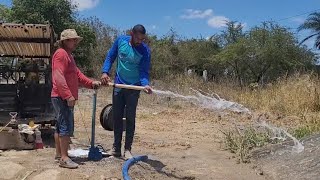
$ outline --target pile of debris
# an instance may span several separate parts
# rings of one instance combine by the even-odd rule
[[[15,149],[18,150],[23,150],[38,149],[43,148],[43,145],[41,136],[41,132],[39,129],[39,125],[34,125],[20,124],[19,123],[18,128],[11,127],[7,127],[1,128],[0,135],[0,149],[3,150]]]

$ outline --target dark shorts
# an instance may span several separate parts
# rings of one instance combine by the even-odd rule
[[[68,136],[72,137],[74,132],[74,108],[67,105],[67,101],[63,100],[59,97],[52,97],[51,100],[55,111],[57,123],[56,124],[56,133],[60,134],[58,135],[61,136]]]

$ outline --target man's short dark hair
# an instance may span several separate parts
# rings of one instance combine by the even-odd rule
[[[146,34],[146,30],[144,26],[140,24],[135,25],[132,29],[132,32],[135,33],[137,33]]]

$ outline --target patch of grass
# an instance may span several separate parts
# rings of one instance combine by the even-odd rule
[[[300,127],[294,130],[294,136],[298,139],[300,139],[307,136],[311,135],[313,133],[311,129],[309,128],[311,127],[305,126],[301,127]]]
[[[320,132],[320,122],[316,121],[311,121],[313,122],[310,122],[304,125],[294,129],[293,131],[293,135],[298,139],[304,138],[304,137],[312,135],[316,133]]]
[[[238,157],[240,162],[245,163],[251,162],[250,161],[250,151],[255,148],[264,146],[265,144],[269,143],[270,138],[268,133],[266,132],[259,132],[253,128],[248,128],[250,129],[246,129],[242,134],[239,130],[235,131],[222,132],[225,136],[225,143],[226,149],[233,153],[235,153]]]
[[[255,109],[273,113],[276,114],[281,114],[285,116],[293,115],[298,116],[306,112],[319,112],[319,95],[318,91],[319,87],[319,81],[316,76],[310,74],[306,75],[299,75],[293,76],[289,78],[284,79],[280,79],[272,85],[268,86],[269,87],[260,88],[256,91],[244,90],[238,93],[242,95],[238,97],[234,96],[235,99],[241,103],[245,104],[250,107]]]

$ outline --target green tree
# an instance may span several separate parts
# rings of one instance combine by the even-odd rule
[[[93,30],[95,36],[89,39],[92,40],[94,37],[94,41],[90,42],[92,45],[90,50],[91,54],[89,60],[92,63],[89,63],[93,66],[88,67],[87,70],[90,71],[88,74],[95,74],[96,76],[100,76],[101,72],[101,68],[104,61],[108,52],[112,45],[114,40],[116,39],[119,34],[119,30],[116,29],[102,22],[96,17],[91,17],[89,18],[83,19],[83,23],[88,27]],[[89,34],[92,31],[88,31]]]
[[[243,75],[246,68],[244,69],[242,65],[244,60],[245,52],[246,48],[244,45],[243,37],[244,39],[245,35],[243,31],[243,26],[242,24],[235,21],[230,21],[226,23],[226,28],[222,31],[220,35],[216,35],[211,37],[211,39],[221,44],[219,45],[225,49],[217,56],[213,56],[213,59],[215,59],[219,62],[220,66],[222,62],[222,67],[224,67],[226,71],[237,79],[238,83],[242,86],[243,79]]]
[[[21,23],[33,23],[31,24],[40,23],[44,23],[48,22],[53,25],[54,29],[57,34],[60,34],[64,29],[68,28],[71,24],[76,22],[76,13],[75,15],[76,6],[72,4],[70,0],[12,0],[12,15],[10,20],[14,22]]]
[[[310,35],[303,39],[301,43],[302,43],[309,39],[313,37],[316,37],[315,43],[315,47],[320,48],[320,12],[314,12],[316,13],[311,13],[302,25],[299,26],[298,31],[305,30],[311,30],[311,35]]]
[[[243,37],[244,37],[243,28],[243,24],[239,23],[235,21],[228,21],[226,24],[226,29],[221,32],[219,39],[220,37],[220,41],[222,44],[222,46],[226,46],[230,44],[236,43],[240,39]]]
[[[303,47],[299,47],[298,41],[294,34],[287,29],[277,24],[271,22],[267,22],[262,24],[262,26],[256,27],[250,30],[248,34],[248,45],[251,50],[248,59],[250,62],[247,63],[248,66],[253,78],[251,81],[262,83],[264,82],[264,79],[274,80],[279,77],[287,73],[291,74],[295,71],[305,69],[310,69],[312,66],[314,56],[312,52]]]
[[[93,50],[95,49],[97,45],[96,40],[95,33],[88,23],[84,21],[78,21],[75,23],[70,25],[69,28],[72,28],[76,30],[79,35],[79,36],[83,37],[83,40],[82,40],[77,48],[74,53],[76,57],[77,63],[79,65],[85,69],[87,72],[88,70],[92,69],[92,65],[96,62],[92,62],[95,60],[95,55]]]
[[[239,84],[242,85],[253,82],[263,83],[266,81],[272,81],[287,73],[290,74],[297,70],[303,70],[312,68],[313,65],[314,55],[311,51],[303,47],[300,47],[296,38],[289,30],[271,22],[265,22],[260,26],[254,27],[248,31],[244,37],[240,38],[237,42],[230,44],[224,48],[222,52],[218,54],[217,59],[226,65],[228,72],[237,79]]]
[[[247,46],[246,39],[242,38],[244,39],[240,39],[235,43],[230,44],[223,49],[217,56],[215,56],[217,60],[224,64],[224,66],[228,75],[232,77],[235,77],[240,86],[242,86],[246,71],[248,71],[248,67],[246,66],[245,66],[248,53],[248,49],[249,50]]]
[[[176,32],[172,29],[166,34],[166,35],[159,39],[155,36],[150,36],[148,37],[151,50],[152,54],[151,55],[151,62],[152,60],[151,67],[152,69],[151,74],[153,78],[159,78],[169,74],[179,73],[183,72],[183,64],[182,66],[183,60],[182,62],[179,56],[181,55],[180,51],[178,47],[178,41],[181,41],[180,40]]]
[[[93,50],[95,49],[96,45],[96,41],[95,32],[92,28],[89,23],[84,20],[77,19],[76,9],[77,7],[68,0],[12,0],[12,6],[10,16],[10,21],[18,23],[28,23],[35,24],[39,23],[43,24],[48,22],[52,25],[57,36],[65,29],[71,28],[76,29],[77,33],[84,38],[77,49],[74,54],[79,65],[83,67],[87,71],[92,68],[94,54]]]
[[[0,4],[0,22],[5,22],[9,21],[11,14],[11,9],[5,6]]]

